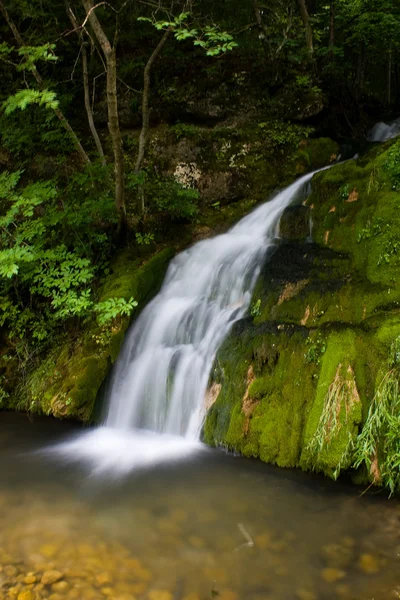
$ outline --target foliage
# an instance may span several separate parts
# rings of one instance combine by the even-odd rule
[[[55,48],[55,44],[46,43],[40,46],[25,46],[18,48],[17,52],[19,56],[24,59],[21,63],[17,68],[19,70],[24,70],[33,71],[36,67],[36,63],[40,61],[52,61],[54,62],[58,60],[58,58],[54,53]]]
[[[258,129],[266,136],[268,141],[273,147],[280,148],[287,146],[294,148],[296,148],[301,140],[308,137],[313,131],[311,127],[288,123],[281,120],[272,120],[267,122],[260,122],[258,125]]]
[[[154,234],[152,233],[145,233],[143,234],[139,232],[136,232],[135,235],[136,242],[140,245],[150,245],[154,240]]]
[[[127,181],[127,188],[132,191],[139,185],[143,185],[147,199],[148,211],[153,215],[163,215],[175,220],[193,221],[196,217],[198,213],[198,207],[199,193],[196,189],[184,187],[173,178],[161,178],[148,173],[145,170],[138,174],[132,173],[128,174]],[[135,235],[139,244],[143,243],[148,244],[152,239],[149,235],[143,237],[140,233]]]
[[[317,456],[325,450],[329,448],[332,443],[339,432],[346,424],[347,417],[350,412],[350,408],[352,399],[351,381],[341,374],[341,366],[340,364],[333,381],[329,387],[324,402],[323,407],[317,427],[305,450],[311,458]],[[352,437],[350,432],[348,432],[348,441],[338,462],[333,473],[334,480],[338,477],[343,466],[349,463],[353,452],[354,446]],[[343,422],[342,415],[343,411],[345,414],[345,422]]]
[[[94,310],[98,313],[98,321],[100,325],[104,325],[116,318],[124,315],[129,316],[138,304],[132,297],[127,301],[123,298],[110,298],[98,303],[94,306]]]
[[[355,469],[365,462],[368,470],[373,476],[376,483],[380,483],[389,488],[392,494],[400,491],[400,338],[398,337],[392,342],[386,368],[381,372],[375,394],[371,403],[366,420],[361,433],[358,437],[356,443],[354,465]]]
[[[0,324],[9,327],[11,337],[43,341],[66,320],[90,315],[94,308],[93,285],[96,275],[106,267],[109,248],[108,236],[101,229],[114,221],[108,200],[93,189],[93,172],[79,174],[71,180],[69,187],[61,196],[56,180],[40,181],[21,186],[22,171],[12,173],[4,172],[0,177],[0,195],[4,209],[0,214]],[[95,223],[98,218],[100,229],[93,229],[87,225]]]
[[[307,363],[314,363],[319,365],[321,360],[322,355],[326,352],[326,342],[324,338],[319,334],[317,338],[314,340],[308,337],[306,341],[308,348],[304,356]]]
[[[384,165],[384,168],[388,175],[391,181],[392,189],[397,191],[400,190],[400,141],[397,141],[389,150],[387,154],[387,159]]]
[[[203,48],[206,52],[206,56],[217,56],[232,50],[238,46],[232,35],[225,31],[221,31],[216,25],[206,25],[201,31],[197,28],[192,28],[187,24],[188,18],[192,15],[188,12],[182,12],[172,20],[163,20],[157,21],[147,17],[139,17],[138,21],[146,21],[152,23],[157,30],[172,31],[177,41],[182,41],[190,39],[194,40],[194,45]]]
[[[53,109],[58,108],[58,102],[55,93],[47,90],[38,91],[40,90],[27,89],[29,90],[22,90],[11,96],[10,95],[2,105],[6,115],[9,115],[18,109],[24,111],[30,104],[37,104],[46,108]]]
[[[198,213],[198,205],[199,193],[196,189],[185,188],[173,179],[165,180],[157,179],[148,185],[150,200],[157,211],[169,215],[172,219],[179,220],[185,220],[190,221],[194,220]]]
[[[197,135],[199,130],[196,126],[178,122],[171,127],[171,131],[175,134],[177,142],[184,137],[193,137]]]
[[[261,309],[261,300],[260,298],[252,304],[250,311],[250,313],[253,318],[259,316],[260,316],[261,312],[260,307]]]
[[[38,162],[42,159],[45,167],[49,160],[42,153],[52,153],[52,159],[61,169],[65,161],[65,156],[71,153],[71,140],[69,135],[63,127],[53,111],[49,111],[44,105],[32,104],[28,110],[22,111],[18,110],[8,115],[0,114],[0,138],[2,147],[10,153],[18,166],[24,166],[31,163],[34,158]]]

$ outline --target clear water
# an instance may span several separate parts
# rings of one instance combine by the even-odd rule
[[[139,469],[120,478],[93,478],[90,470],[64,463],[59,455],[45,456],[35,450],[60,442],[66,434],[79,433],[70,424],[37,418],[32,422],[25,416],[0,413],[0,598],[17,598],[28,590],[32,595],[20,599],[137,600],[225,600],[388,600],[400,597],[400,503],[370,491],[361,497],[359,488],[332,483],[317,477],[273,468],[256,461],[230,456],[209,449],[195,450],[188,457]],[[58,570],[59,581],[45,586],[40,583],[43,572]]]

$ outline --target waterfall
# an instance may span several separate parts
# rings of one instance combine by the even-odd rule
[[[187,454],[190,449],[198,448],[201,429],[204,418],[204,403],[210,372],[217,352],[235,322],[245,316],[250,306],[253,290],[267,253],[276,245],[277,230],[281,214],[287,206],[307,195],[308,184],[314,174],[310,173],[302,177],[244,218],[227,233],[201,241],[178,255],[171,263],[160,292],[146,307],[128,332],[123,348],[114,369],[103,426],[75,440],[58,446],[58,452],[65,457],[90,459],[96,470],[128,470],[133,467]]]
[[[122,429],[138,428],[198,439],[203,419],[203,405],[210,372],[217,351],[235,321],[243,317],[248,310],[257,278],[267,250],[273,244],[280,215],[286,206],[293,202],[312,176],[308,174],[244,218],[226,234],[201,241],[180,254],[172,261],[160,292],[141,314],[129,333],[115,369],[104,425]]]
[[[384,142],[390,139],[397,137],[400,133],[400,118],[397,119],[389,123],[379,122],[374,125],[369,131],[367,135],[367,140],[373,142]]]

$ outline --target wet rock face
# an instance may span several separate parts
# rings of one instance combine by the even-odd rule
[[[353,475],[357,482],[381,483],[380,475],[390,463],[390,455],[383,442],[371,465],[371,456],[364,452],[363,435],[372,435],[368,412],[383,392],[381,382],[392,370],[392,352],[400,340],[400,286],[398,274],[400,268],[398,195],[387,172],[389,145],[380,149],[375,148],[358,160],[351,160],[315,175],[307,205],[290,207],[284,211],[280,224],[281,243],[262,269],[253,297],[251,316],[236,325],[219,353],[217,379],[221,387],[217,400],[210,409],[204,428],[204,437],[209,444],[225,446],[246,456],[254,456],[283,467],[297,466],[305,470],[318,470],[335,479],[342,472],[358,469]],[[378,567],[367,555],[360,562],[359,569],[371,572]],[[313,243],[305,242],[309,232],[309,215],[313,220]],[[339,573],[327,570],[325,580],[339,578]],[[384,485],[391,486],[398,473],[394,470]],[[250,366],[255,378],[247,388],[247,376]],[[373,439],[385,440],[385,425]],[[252,402],[252,414],[247,416],[247,396]],[[332,563],[326,568],[343,570],[342,565]],[[385,392],[388,405],[392,402],[390,395]],[[375,182],[378,168],[381,178]]]
[[[279,227],[279,236],[288,241],[300,240],[304,240],[308,238],[310,234],[310,220],[311,212],[309,207],[303,206],[289,206],[284,211],[281,217]]]

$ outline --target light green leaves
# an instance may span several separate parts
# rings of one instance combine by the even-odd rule
[[[3,103],[2,107],[6,115],[10,115],[17,110],[25,110],[29,105],[36,104],[52,110],[57,109],[59,104],[54,92],[47,90],[25,89],[27,90],[21,90],[6,99]]]
[[[54,62],[58,60],[58,57],[54,54],[55,44],[47,43],[41,46],[24,46],[18,49],[18,55],[24,59],[17,68],[19,70],[25,70],[32,71],[36,68],[35,63],[41,60],[49,62],[50,61]]]
[[[226,32],[220,30],[216,25],[210,25],[200,29],[189,27],[186,22],[190,16],[189,12],[184,12],[176,16],[174,20],[169,21],[163,20],[158,21],[152,20],[146,17],[139,17],[137,21],[147,22],[151,23],[157,30],[162,31],[171,30],[178,41],[182,41],[190,39],[194,40],[194,45],[203,48],[206,52],[206,56],[216,56],[227,52],[239,45],[234,40],[233,36]]]
[[[98,314],[98,321],[100,325],[104,325],[116,318],[120,316],[129,316],[138,304],[132,297],[127,301],[123,298],[116,298],[114,297],[98,303],[95,305],[94,309]]]

